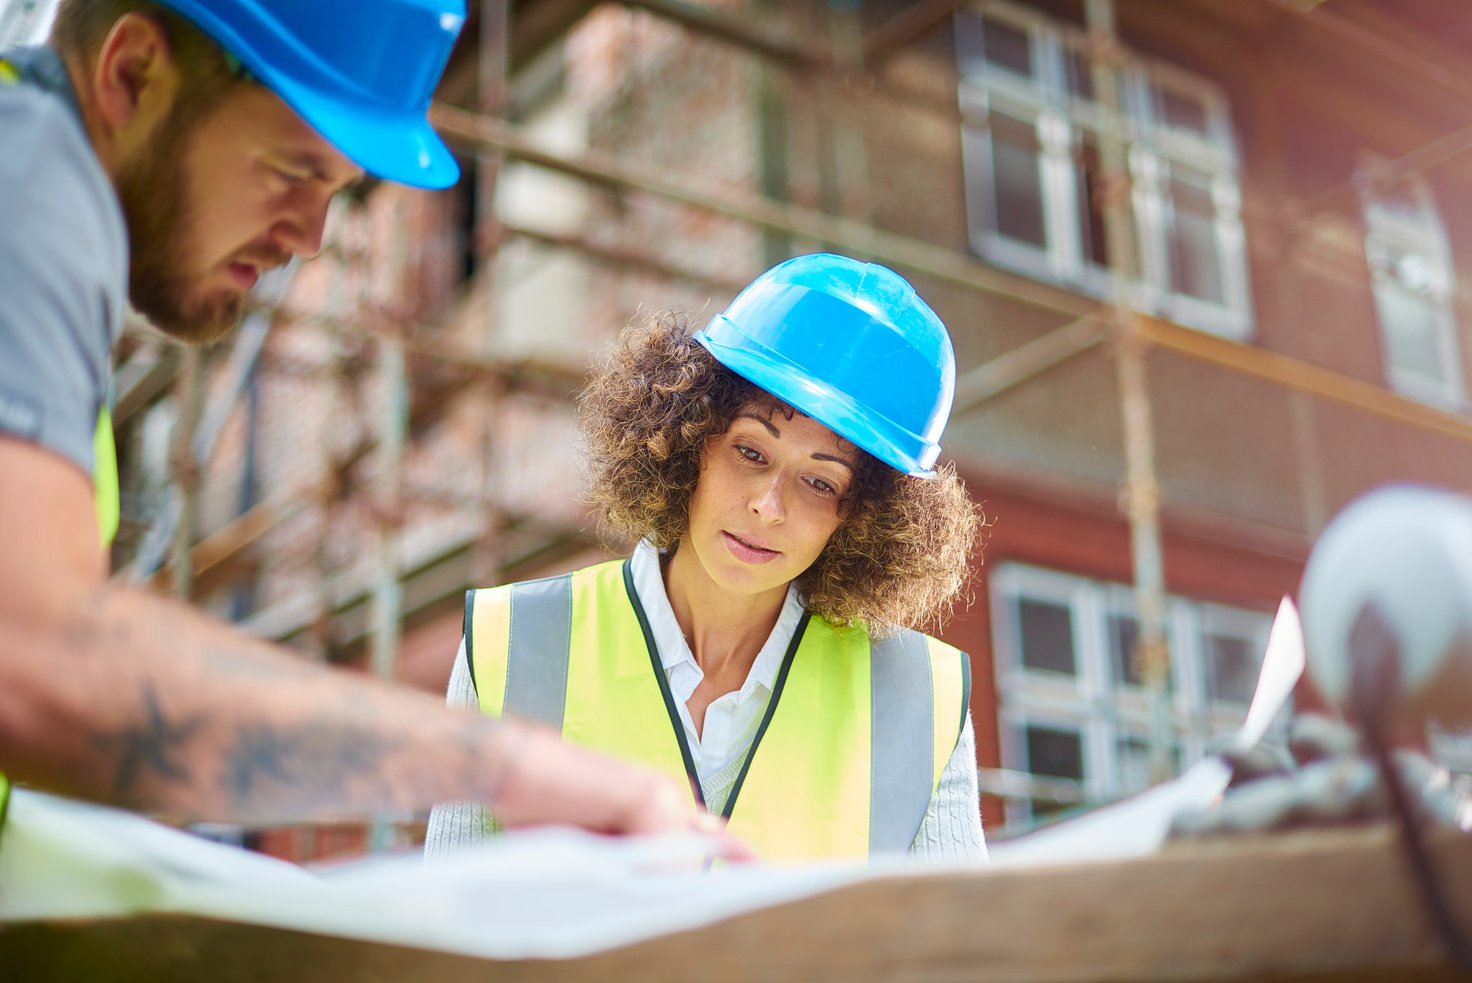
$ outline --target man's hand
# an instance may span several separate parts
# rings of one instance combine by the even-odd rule
[[[490,807],[507,828],[545,823],[573,825],[604,834],[627,835],[694,832],[717,837],[720,857],[729,860],[754,860],[751,848],[725,830],[724,822],[701,808],[687,788],[651,770],[604,756],[562,741],[553,731],[522,721],[503,719],[506,769]]]

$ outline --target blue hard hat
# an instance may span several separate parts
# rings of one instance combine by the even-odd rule
[[[951,410],[955,381],[954,351],[943,323],[906,280],[887,268],[831,254],[813,254],[793,258],[760,275],[695,337],[720,363],[906,475],[933,477],[940,436]]]
[[[197,25],[350,160],[374,176],[420,187],[440,189],[456,182],[460,169],[424,115],[466,15],[463,0],[157,0]]]

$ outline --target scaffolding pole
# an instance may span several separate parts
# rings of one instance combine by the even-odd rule
[[[404,517],[401,491],[403,458],[408,434],[408,379],[402,326],[390,317],[380,318],[376,372],[379,404],[377,462],[372,500],[374,515],[374,567],[369,644],[369,670],[385,681],[392,678],[400,640],[403,585],[400,578],[401,538]],[[394,297],[405,280],[407,237],[402,231],[403,198],[401,194],[394,200],[391,219],[395,230],[388,280],[394,287]],[[393,846],[398,816],[378,815],[372,818],[368,833],[368,852],[379,853]]]
[[[476,378],[473,398],[480,421],[480,473],[478,479],[480,530],[472,549],[471,568],[472,586],[499,584],[503,564],[502,541],[506,525],[496,475],[497,453],[497,423],[504,400],[504,383],[496,373],[480,373]],[[497,188],[504,160],[498,147],[480,146],[476,160],[476,213],[473,224],[478,287],[487,296],[487,321],[473,337],[471,351],[482,362],[491,362],[497,355],[496,339],[500,313],[496,305],[496,259],[502,234],[497,211]],[[506,0],[482,0],[480,7],[480,43],[478,68],[479,110],[489,118],[502,118],[507,102],[510,14]]]
[[[177,387],[179,411],[176,422],[172,449],[175,491],[169,498],[155,543],[166,544],[171,564],[171,589],[175,596],[185,600],[190,599],[193,583],[193,571],[188,547],[197,521],[200,472],[203,462],[195,460],[192,450],[202,411],[204,380],[207,371],[206,352],[191,347],[185,354],[183,368]],[[151,576],[153,568],[142,571]],[[162,559],[163,545],[158,556]]]
[[[187,599],[193,583],[188,558],[195,522],[198,476],[212,455],[221,432],[251,380],[283,297],[298,265],[295,260],[286,267],[265,275],[256,297],[266,306],[246,316],[229,354],[220,393],[210,407],[203,406],[207,354],[192,345],[184,350],[178,385],[180,412],[173,454],[176,481],[158,517],[143,538],[125,577],[138,583],[152,579],[166,559],[171,563],[175,593]]]
[[[757,195],[710,192],[708,183],[628,164],[609,154],[589,150],[573,155],[556,152],[527,135],[520,127],[437,102],[430,110],[430,120],[450,142],[466,148],[499,147],[506,155],[597,184],[638,191],[796,237],[832,244],[835,248],[936,280],[1003,297],[1072,318],[1098,310],[1098,304],[1087,298],[992,266],[951,247],[884,230],[862,222]]]
[[[375,581],[373,609],[373,633],[370,662],[373,674],[385,679],[391,679],[398,645],[401,590],[398,577],[401,501],[402,460],[407,437],[407,412],[408,390],[403,341],[397,331],[389,329],[380,337],[377,372],[381,398],[379,419],[378,464],[375,477]]]
[[[1152,781],[1161,782],[1173,773],[1171,747],[1173,736],[1169,695],[1169,655],[1164,628],[1165,594],[1160,522],[1160,491],[1155,467],[1153,419],[1146,364],[1148,352],[1132,297],[1137,279],[1135,236],[1131,212],[1131,185],[1116,82],[1121,69],[1122,53],[1115,31],[1113,0],[1087,0],[1086,15],[1089,30],[1094,92],[1107,125],[1100,128],[1100,154],[1103,171],[1104,219],[1114,288],[1109,311],[1124,443],[1125,473],[1121,497],[1130,532],[1137,630],[1135,652],[1127,653],[1147,689],[1149,708],[1149,753]]]

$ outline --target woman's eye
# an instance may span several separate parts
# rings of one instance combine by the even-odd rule
[[[740,455],[747,460],[757,463],[761,463],[764,459],[760,452],[752,448],[742,445],[735,445],[735,448]]]
[[[811,487],[820,493],[826,495],[837,495],[837,489],[829,483],[822,479],[817,477],[809,479]]]

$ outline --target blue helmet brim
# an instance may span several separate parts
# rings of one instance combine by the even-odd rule
[[[370,175],[414,187],[437,190],[452,186],[460,176],[459,166],[442,140],[422,114],[378,113],[325,97],[289,80],[279,80],[270,87],[329,143]]]

